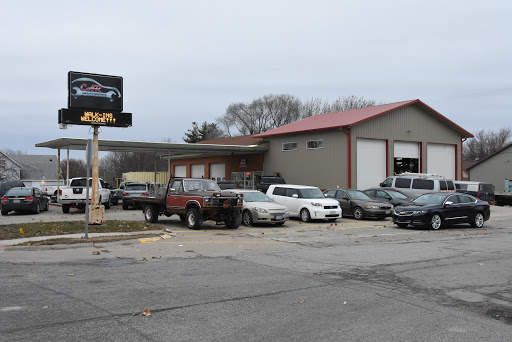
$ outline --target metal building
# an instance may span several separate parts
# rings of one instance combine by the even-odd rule
[[[504,185],[505,179],[512,180],[512,144],[508,144],[503,148],[492,155],[479,161],[467,169],[470,181],[478,181],[493,184],[496,192],[501,192],[506,191]]]
[[[362,189],[377,185],[388,176],[406,171],[438,174],[454,180],[462,180],[462,142],[473,135],[419,100],[401,102],[314,116],[253,136],[268,141],[269,149],[264,156],[264,174],[278,173],[289,183],[314,185],[321,188],[342,187]]]

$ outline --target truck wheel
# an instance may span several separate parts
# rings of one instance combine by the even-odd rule
[[[70,205],[66,204],[64,204],[63,203],[62,208],[63,213],[69,213],[70,209]]]
[[[196,230],[201,228],[202,224],[202,219],[200,215],[199,210],[196,208],[192,207],[187,210],[186,217],[186,224],[189,229],[193,229]]]
[[[8,215],[8,211],[1,211],[1,215],[3,216],[7,216]]]
[[[151,205],[147,205],[144,210],[144,216],[146,221],[150,223],[156,223],[158,220],[158,213],[155,207]]]
[[[105,209],[110,209],[110,200],[108,201],[105,203],[104,202]]]
[[[232,229],[238,229],[242,221],[242,216],[241,212],[237,211],[239,212],[234,213],[231,215],[225,218],[225,223],[227,228]]]

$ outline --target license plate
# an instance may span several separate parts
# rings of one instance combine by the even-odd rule
[[[391,210],[385,210],[387,211],[384,213],[389,214],[391,213]]]
[[[277,220],[282,220],[283,219],[283,215],[276,215],[275,218]]]
[[[14,199],[13,202],[14,203],[19,203],[22,201],[18,199]]]
[[[336,215],[336,211],[330,211],[330,215]]]

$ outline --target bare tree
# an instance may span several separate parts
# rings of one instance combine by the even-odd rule
[[[115,178],[122,178],[122,174],[128,172],[144,172],[167,171],[167,162],[165,159],[161,159],[159,155],[155,152],[109,152],[106,156],[100,159],[99,164],[99,169],[101,177],[107,182],[114,184]]]
[[[9,181],[20,180],[18,170],[14,167],[0,164],[0,181]]]
[[[69,159],[69,178],[80,177],[85,177],[87,173],[87,166],[85,161],[80,159],[75,159],[71,158],[73,159]],[[60,166],[61,172],[64,176],[65,177],[66,176],[67,168],[67,162],[68,161],[64,160],[60,162]]]
[[[474,138],[472,138],[464,142],[463,149],[464,159],[470,161],[476,161],[481,160],[495,153],[505,147],[510,141],[512,133],[511,128],[503,128],[497,131],[490,130],[486,131],[483,129],[476,133]]]
[[[234,103],[229,105],[225,114],[216,120],[224,129],[230,137],[236,130],[240,135],[256,134],[280,127],[293,122],[312,116],[325,113],[336,112],[378,105],[375,100],[370,100],[355,96],[339,97],[331,103],[322,101],[321,99],[315,98],[303,102],[298,98],[294,96],[286,94],[276,95],[270,94],[254,100],[250,103]]]

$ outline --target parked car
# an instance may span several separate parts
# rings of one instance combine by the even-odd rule
[[[14,187],[25,187],[24,183],[21,181],[3,181],[1,182],[0,183],[0,197],[4,195],[8,190]]]
[[[432,194],[425,194],[417,198],[410,204],[395,207],[393,214],[393,222],[398,226],[404,228],[409,225],[418,226],[426,226],[432,229],[438,229],[444,226],[461,223],[469,223],[473,227],[479,228],[483,226],[485,221],[490,218],[490,206],[488,202],[481,200],[469,195],[457,193],[453,194],[449,193],[434,193]]]
[[[122,202],[122,206],[123,210],[127,210],[131,206],[136,209],[140,209],[139,205],[134,205],[133,200],[134,197],[148,197],[150,189],[149,188],[151,183],[141,182],[131,182],[126,185],[123,193]]]
[[[276,225],[283,225],[289,218],[289,213],[287,207],[274,201],[265,194],[257,190],[233,189],[226,191],[243,195],[242,222],[245,226],[251,226],[255,223],[272,223]]]
[[[263,193],[267,192],[270,185],[273,184],[286,184],[285,180],[281,177],[273,176],[262,176],[256,184],[256,190],[262,191]]]
[[[473,181],[454,181],[455,187],[457,192],[461,193],[465,193],[471,195],[484,201],[491,202],[491,203],[495,202],[495,190],[493,185],[488,183]]]
[[[381,187],[387,187],[396,188],[408,196],[415,198],[426,193],[449,192],[455,192],[455,186],[453,181],[440,176],[431,174],[409,173],[404,173],[404,174],[389,177],[380,184]]]
[[[304,222],[309,222],[313,219],[327,219],[332,222],[341,217],[342,211],[337,201],[333,199],[325,198],[321,190],[317,187],[301,185],[279,184],[271,184],[268,189],[267,195],[276,202],[281,204],[287,207],[289,212],[289,217],[298,217]]]
[[[105,182],[106,188],[109,189],[110,193],[110,201],[111,205],[117,205],[119,202],[119,198],[118,193],[114,187],[108,183]]]
[[[230,189],[235,189],[239,188],[237,184],[234,180],[225,180],[223,181],[217,181],[217,184],[221,190]]]
[[[50,199],[44,194],[40,188],[36,187],[15,187],[8,190],[1,198],[1,215],[6,216],[10,211],[23,212],[32,212],[36,214],[40,214],[41,210],[48,211],[49,207]]]
[[[324,196],[327,198],[332,198],[338,201],[342,210],[343,216],[351,216],[358,220],[364,219],[366,217],[372,217],[380,219],[383,219],[388,216],[391,216],[393,206],[389,203],[382,201],[375,200],[369,197],[364,193],[362,191],[349,189],[329,189],[324,192]]]
[[[362,191],[371,198],[377,200],[384,201],[390,203],[394,206],[402,204],[410,203],[414,198],[409,197],[402,192],[398,190],[390,188],[372,188]]]

